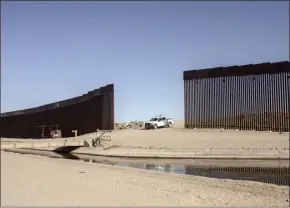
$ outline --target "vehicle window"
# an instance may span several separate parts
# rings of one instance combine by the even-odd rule
[[[157,118],[153,118],[149,121],[158,121],[158,119]]]

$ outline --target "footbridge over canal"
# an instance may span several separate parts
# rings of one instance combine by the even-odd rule
[[[111,136],[109,135],[105,135],[106,131],[102,132],[98,132],[94,135],[89,135],[86,137],[79,137],[63,139],[45,139],[29,140],[18,142],[20,141],[13,141],[12,139],[8,142],[1,142],[1,150],[10,149],[20,149],[27,148],[25,149],[42,148],[55,148],[55,150],[67,149],[69,151],[70,149],[73,150],[77,149],[81,147],[91,147],[89,146],[98,147],[103,147],[102,142],[103,141],[111,141]]]

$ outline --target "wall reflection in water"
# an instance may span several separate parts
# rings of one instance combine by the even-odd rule
[[[289,166],[279,167],[279,165],[272,167],[271,166],[265,167],[255,167],[251,166],[237,167],[230,167],[202,166],[183,164],[148,164],[140,162],[125,162],[115,161],[112,159],[98,159],[88,158],[82,159],[76,156],[69,154],[62,154],[62,158],[71,159],[78,159],[87,162],[97,163],[111,165],[122,166],[134,168],[143,169],[173,173],[184,174],[189,175],[209,177],[213,178],[226,179],[242,180],[255,181],[279,185],[289,186],[289,181],[290,175]]]
[[[185,174],[189,175],[193,175],[224,179],[247,180],[273,184],[289,186],[289,167],[277,167],[273,168],[265,167],[198,167],[187,165],[185,167]]]

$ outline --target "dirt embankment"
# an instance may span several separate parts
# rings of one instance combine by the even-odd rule
[[[170,156],[171,152],[179,156],[184,157],[190,153],[194,155],[226,155],[235,157],[251,155],[280,157],[281,156],[289,156],[289,134],[287,133],[280,134],[276,132],[241,131],[232,130],[210,129],[183,129],[183,121],[176,121],[172,128],[163,128],[155,130],[133,129],[117,130],[104,134],[111,136],[111,141],[102,141],[100,142],[103,153],[102,154],[107,156],[112,155],[126,155],[136,156],[144,154],[150,155],[161,156],[165,155]],[[76,140],[91,140],[96,137],[96,133],[80,136]],[[30,142],[33,140],[17,139],[16,142]],[[13,139],[2,139],[2,144],[4,143],[13,141]],[[38,140],[34,142],[50,142],[54,140]],[[58,141],[65,140],[73,140],[73,138],[59,139]],[[95,154],[96,150],[84,150],[87,151],[93,151],[90,153]]]

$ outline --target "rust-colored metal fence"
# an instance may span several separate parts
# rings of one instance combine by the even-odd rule
[[[184,72],[185,128],[217,128],[264,131],[270,131],[289,132],[289,128],[290,80],[290,65],[288,61],[287,62],[266,63],[251,65],[223,67],[209,69],[186,71]]]
[[[114,129],[114,85],[112,84],[89,92],[81,96],[66,100],[38,107],[30,109],[23,110],[4,113],[1,114],[1,121],[0,128],[1,137],[16,138],[14,137],[27,138],[41,138],[43,132],[46,138],[49,134],[50,128],[41,129],[40,126],[45,126],[58,125],[63,137],[67,137],[74,136],[73,130],[77,129],[79,135],[94,132],[98,129],[103,130],[110,130]]]

